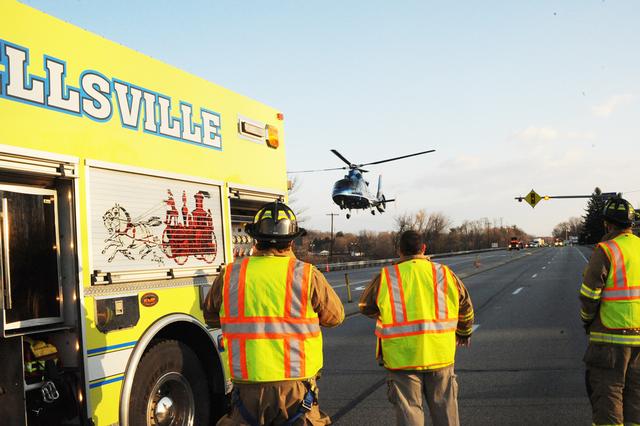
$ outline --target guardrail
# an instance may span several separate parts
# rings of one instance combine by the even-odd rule
[[[398,260],[398,258],[392,258],[390,259],[371,260],[335,263],[321,263],[314,265],[319,269],[326,272],[342,270],[366,268],[367,267],[388,265]],[[502,247],[500,248],[492,248],[473,250],[439,253],[428,255],[428,257],[433,259],[450,257],[468,254],[473,254],[494,251],[506,250],[506,248]]]

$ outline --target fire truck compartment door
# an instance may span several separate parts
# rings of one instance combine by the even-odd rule
[[[30,327],[41,326],[62,321],[62,300],[56,191],[17,185],[0,185],[1,218],[2,230],[0,237],[2,252],[1,258],[3,301],[2,315],[4,332]]]

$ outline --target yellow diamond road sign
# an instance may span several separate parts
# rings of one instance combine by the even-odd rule
[[[528,194],[524,197],[526,202],[530,204],[532,208],[534,208],[538,202],[543,198],[532,189]]]

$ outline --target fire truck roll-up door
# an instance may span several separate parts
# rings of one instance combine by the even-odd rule
[[[0,308],[0,357],[3,363],[0,375],[0,417],[4,426],[15,426],[65,423],[80,424],[80,413],[85,412],[82,385],[84,378],[81,344],[82,327],[80,306],[81,292],[78,270],[78,240],[76,230],[78,211],[76,201],[77,188],[76,171],[78,162],[77,158],[0,145]]]
[[[197,178],[98,162],[89,162],[89,214],[91,266],[93,284],[119,284],[163,279],[188,278],[216,274],[222,264],[226,263],[222,222],[221,183]]]
[[[255,215],[264,204],[275,201],[284,201],[284,194],[277,194],[241,186],[237,185],[229,185],[229,205],[231,214],[232,244],[232,250],[233,259],[250,255],[252,251],[253,241],[244,230],[245,225],[252,222]]]

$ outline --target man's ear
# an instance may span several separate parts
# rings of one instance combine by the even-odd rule
[[[423,243],[420,250],[420,254],[423,254],[423,256],[426,252],[426,244]]]

